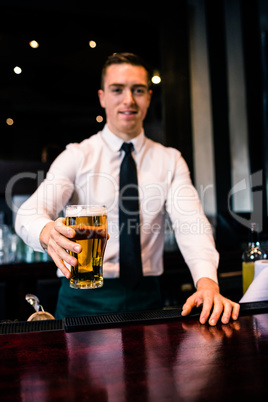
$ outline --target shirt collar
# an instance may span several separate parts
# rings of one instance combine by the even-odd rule
[[[103,138],[107,144],[111,147],[113,151],[120,151],[122,145],[124,141],[120,138],[114,134],[112,132],[108,127],[106,123],[102,131],[102,134]],[[141,149],[145,139],[144,130],[142,129],[141,133],[130,141],[128,142],[132,142],[135,150],[138,153]]]

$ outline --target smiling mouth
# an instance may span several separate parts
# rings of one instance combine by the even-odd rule
[[[131,111],[120,111],[119,113],[127,116],[130,115],[137,114],[137,111],[133,111],[135,110]]]

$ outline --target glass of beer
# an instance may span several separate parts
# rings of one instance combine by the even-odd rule
[[[77,266],[71,266],[71,272],[70,287],[78,289],[91,289],[98,288],[103,286],[103,258],[108,236],[107,231],[107,212],[106,207],[93,205],[70,205],[66,207],[66,225],[74,229],[76,234],[73,240],[82,246],[82,250],[80,253],[68,252],[78,260]]]

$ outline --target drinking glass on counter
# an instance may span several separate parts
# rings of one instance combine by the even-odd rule
[[[253,222],[250,229],[249,234],[248,248],[244,252],[242,256],[242,268],[243,290],[243,294],[245,294],[248,288],[253,280],[254,276],[255,264],[256,261],[266,259],[267,255],[266,251],[262,249],[260,244],[259,237],[259,233],[258,224]]]
[[[103,286],[103,259],[108,237],[107,230],[107,211],[105,206],[89,205],[70,205],[66,207],[66,225],[74,229],[76,234],[73,240],[82,246],[82,250],[80,253],[68,252],[77,259],[78,262],[76,266],[71,266],[71,272],[70,287],[78,289],[91,289],[98,288]]]

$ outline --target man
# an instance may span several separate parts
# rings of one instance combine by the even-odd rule
[[[68,202],[72,204],[89,204],[106,205],[108,212],[109,232],[110,236],[105,253],[104,264],[104,285],[102,289],[85,291],[70,289],[67,279],[63,278],[58,301],[56,317],[60,318],[69,315],[83,315],[127,310],[157,308],[161,298],[157,278],[163,271],[162,260],[164,233],[164,211],[167,210],[173,223],[178,244],[191,271],[197,290],[183,305],[182,315],[188,315],[193,307],[203,305],[199,322],[215,325],[221,316],[222,323],[228,323],[230,319],[237,319],[239,314],[239,305],[221,296],[217,282],[218,253],[215,248],[210,226],[204,215],[196,192],[191,183],[188,169],[179,151],[165,147],[146,138],[143,131],[143,122],[150,104],[152,93],[149,87],[149,73],[147,67],[138,56],[126,53],[110,55],[103,68],[101,88],[98,93],[101,105],[106,111],[107,124],[102,131],[79,144],[70,144],[52,165],[46,179],[35,193],[21,208],[17,215],[16,226],[17,233],[29,244],[37,250],[46,249],[65,278],[70,278],[70,272],[65,263],[76,266],[77,260],[66,251],[81,252],[81,246],[72,241],[75,232],[66,226],[64,218],[57,218],[57,214]],[[136,289],[128,289],[120,279],[120,262],[119,189],[120,166],[124,157],[122,144],[132,142],[134,149],[132,154],[137,170],[139,194],[140,236],[143,277]]]

